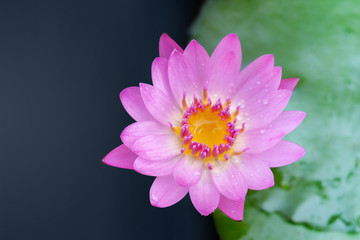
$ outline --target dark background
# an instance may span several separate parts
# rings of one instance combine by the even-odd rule
[[[201,1],[152,1],[146,0],[132,1],[1,1],[0,2],[0,147],[0,239],[194,239],[217,239],[211,217],[202,217],[193,207],[188,196],[173,207],[162,209],[151,207],[147,194],[154,178],[141,175],[129,170],[113,168],[102,164],[101,158],[120,143],[119,135],[124,127],[133,122],[121,105],[117,95],[122,89],[143,82],[150,83],[150,69],[152,61],[158,54],[158,41],[161,33],[166,32],[183,47],[188,42],[187,30],[198,11]]]

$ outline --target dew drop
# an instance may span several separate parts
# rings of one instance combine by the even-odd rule
[[[244,115],[247,116],[250,114],[247,112],[245,112]]]
[[[265,132],[264,128],[263,130],[262,128],[260,131],[261,134],[264,134]]]
[[[265,85],[266,89],[269,85],[267,84]]]
[[[260,81],[256,81],[256,82],[259,86],[261,83]]]
[[[232,174],[231,178],[235,178],[234,174],[233,176]]]
[[[195,176],[199,176],[200,174],[200,172],[194,172],[193,175]]]
[[[260,99],[258,99],[258,103],[261,103],[263,101]]]
[[[159,200],[157,196],[154,194],[153,195],[152,193],[151,198],[154,202],[157,202]]]
[[[233,215],[236,211],[235,210],[231,210],[231,212]]]
[[[268,104],[268,99],[264,99],[263,102],[263,104],[266,104],[264,105]]]

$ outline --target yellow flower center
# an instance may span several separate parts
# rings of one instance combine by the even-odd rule
[[[188,130],[189,130],[190,134],[194,136],[191,141],[193,141],[205,144],[212,147],[214,144],[218,145],[222,144],[226,144],[224,137],[227,132],[227,128],[226,121],[222,120],[217,111],[215,112],[210,109],[210,107],[206,107],[204,111],[200,111],[196,114],[189,116],[188,122],[190,126]]]
[[[236,138],[244,129],[244,124],[240,130],[235,128],[236,118],[239,112],[239,108],[232,114],[230,114],[230,106],[231,100],[227,99],[223,107],[220,98],[215,104],[211,104],[210,98],[207,103],[204,102],[195,98],[193,103],[189,106],[187,105],[184,97],[183,101],[184,113],[182,122],[180,127],[173,128],[176,133],[183,139],[184,146],[181,151],[183,154],[192,155],[204,160],[210,169],[211,167],[211,163],[216,159],[228,160],[228,154],[232,154],[231,148]]]

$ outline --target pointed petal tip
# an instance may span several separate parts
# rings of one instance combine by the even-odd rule
[[[165,33],[163,33],[160,38],[159,43],[159,53],[160,57],[167,58],[167,60],[173,51],[175,49],[181,52],[183,51],[181,47],[168,35]]]
[[[211,212],[199,210],[200,209],[196,209],[200,214],[202,216],[208,216],[214,212],[214,211]]]
[[[303,111],[298,111],[302,113],[302,118],[304,119],[307,115],[307,113]]]
[[[266,55],[262,55],[261,58],[263,58],[267,60],[268,61],[273,62],[273,66],[274,64],[274,55],[272,54],[264,54]]]
[[[168,34],[164,32],[163,32],[160,37],[160,39],[165,38],[170,38]]]
[[[239,41],[239,39],[236,33],[231,33],[227,35],[222,39],[226,39],[225,38]]]
[[[303,122],[303,121],[307,115],[307,113],[303,111],[298,111],[299,113],[298,120],[299,118],[298,122],[299,120],[299,124]]]
[[[283,73],[282,72],[282,67],[280,66],[275,66],[274,69],[274,73],[279,74]]]
[[[102,159],[102,163],[103,163],[110,166],[121,168],[129,169],[133,169],[133,165],[135,160],[137,157],[137,155],[124,145],[122,144],[111,151]]]
[[[293,91],[297,85],[300,79],[298,78],[289,78],[281,80],[280,87],[279,85],[279,90],[281,89],[285,89],[291,91]]]
[[[306,155],[306,151],[303,147],[299,145],[301,149],[299,152],[299,159]]]
[[[178,56],[181,56],[182,54],[182,52],[181,52],[176,49],[174,49],[170,54],[169,59],[173,57],[171,56],[176,56],[174,55]]]

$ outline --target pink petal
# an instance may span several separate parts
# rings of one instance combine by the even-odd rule
[[[206,51],[197,41],[193,40],[188,44],[188,45],[184,51],[183,55],[185,60],[186,60],[191,68],[200,87],[197,89],[201,90],[207,80],[209,72],[208,70],[210,63],[210,58]]]
[[[103,158],[102,162],[108,165],[120,168],[131,169],[133,169],[133,165],[135,160],[138,156],[134,153],[124,145],[120,145],[109,153]]]
[[[217,46],[211,56],[211,60],[214,64],[218,61],[225,55],[232,51],[235,53],[237,61],[238,69],[239,72],[240,70],[242,57],[241,52],[241,47],[240,42],[236,34],[232,33],[223,38]]]
[[[153,161],[138,157],[135,161],[133,166],[134,170],[142,174],[152,176],[164,176],[168,175],[172,173],[175,166],[179,159],[179,157],[176,157],[168,159],[161,161]]]
[[[184,52],[183,51],[176,42],[172,39],[165,33],[163,33],[160,38],[159,45],[159,53],[160,57],[166,58],[168,59],[173,51],[175,49],[180,52]]]
[[[237,165],[244,177],[245,177],[248,188],[252,190],[262,190],[274,186],[274,177],[272,172],[266,163],[262,161],[255,157],[253,157],[257,155],[248,154],[244,153],[242,158],[241,159],[241,160]]]
[[[200,179],[203,167],[203,161],[199,159],[192,156],[184,155],[183,156],[180,160],[176,165],[174,169],[174,178],[178,185],[186,187],[189,187],[195,185],[199,180]]]
[[[263,101],[260,103],[256,103],[252,102],[248,103],[243,109],[240,109],[239,122],[246,122],[246,129],[249,130],[257,128],[264,127],[271,122],[277,117],[279,116],[286,106],[291,96],[292,92],[287,90],[278,90],[276,94],[269,99],[268,102],[264,102],[264,99],[258,99]]]
[[[175,100],[178,102],[179,106],[182,106],[182,102],[184,90],[188,99],[193,97],[194,93],[197,96],[202,93],[204,86],[200,79],[197,78],[197,73],[193,69],[191,65],[180,52],[174,51],[170,57],[169,62],[169,70],[168,68],[170,86]]]
[[[188,189],[184,187],[178,186],[175,182],[172,175],[167,175],[169,176],[161,176],[156,178],[151,187],[150,192],[150,201],[153,206],[162,208],[171,206],[179,201],[188,193]]]
[[[220,192],[222,194],[226,197],[232,200],[237,200],[244,199],[247,192],[247,187],[246,182],[244,177],[234,163],[230,161],[223,163],[218,162],[213,168],[210,172],[213,180],[217,188]]]
[[[248,65],[242,70],[241,71],[239,77],[239,81],[243,89],[248,89],[254,82],[255,84],[257,80],[261,80],[262,76],[260,76],[268,73],[271,72],[274,67],[274,59],[273,55],[269,54],[267,55],[263,55],[256,59]]]
[[[120,99],[125,109],[134,120],[139,121],[153,120],[153,118],[146,108],[144,104],[143,100],[141,96],[139,87],[129,87],[125,89],[120,93]]]
[[[194,206],[198,212],[202,215],[206,216],[212,213],[217,207],[219,203],[220,198],[220,194],[218,190],[213,183],[209,173],[208,171],[204,171],[200,180],[197,184],[189,188],[189,192],[191,200]]]
[[[254,154],[254,155],[257,159],[261,159],[263,161],[268,164],[269,167],[279,167],[283,166],[288,165],[296,161],[305,155],[305,149],[295,143],[284,140],[283,140],[278,143],[278,144],[266,151],[259,153]]]
[[[218,207],[222,212],[232,219],[236,221],[240,221],[243,220],[244,204],[244,199],[241,199],[237,201],[231,200],[221,195],[220,200]]]
[[[266,101],[269,101],[273,95],[277,92],[281,79],[282,71],[281,67],[275,67],[270,70],[266,72],[264,71],[260,74],[253,78],[253,80],[248,82],[243,86],[240,89],[233,98],[233,102],[238,101],[242,105],[246,105],[245,108],[250,106],[255,107],[252,105],[263,107],[267,105]]]
[[[261,152],[271,148],[281,141],[281,139],[285,136],[284,132],[278,129],[273,128],[269,129],[268,127],[263,129],[256,129],[243,132],[237,139],[234,144],[233,147],[236,151],[240,152],[246,149],[247,154],[248,153]]]
[[[167,59],[159,57],[153,61],[152,65],[152,69],[151,71],[153,84],[154,86],[170,96],[172,96],[172,94],[169,83],[168,74],[168,59]]]
[[[161,123],[165,125],[169,125],[169,121],[175,125],[178,125],[182,119],[182,111],[177,107],[175,102],[173,102],[173,99],[160,90],[152,86],[147,84],[141,83],[140,86],[140,91],[144,102],[147,109],[153,117]]]
[[[142,121],[140,122],[136,122],[126,127],[121,134],[120,137],[122,141],[127,147],[132,148],[133,144],[139,139],[148,135],[165,134],[171,134],[172,132],[169,126],[166,126],[154,121]]]
[[[151,135],[143,137],[138,140],[134,143],[132,147],[132,151],[133,151],[141,157],[146,159],[155,161],[167,159],[174,157],[181,154],[182,144],[179,137],[174,134],[162,134],[160,135]]]
[[[208,89],[211,97],[216,101],[220,96],[225,98],[233,96],[237,88],[238,83],[239,83],[238,79],[239,73],[238,64],[235,53],[231,51],[219,58],[215,63],[211,65],[211,68],[209,76]]]
[[[299,80],[299,78],[290,78],[286,79],[283,79],[280,84],[279,89],[284,89],[288,90],[293,91],[297,84]]]
[[[270,123],[268,127],[271,128],[276,128],[281,130],[286,134],[290,133],[292,131],[302,122],[306,115],[306,113],[301,111],[283,111],[275,120]]]

